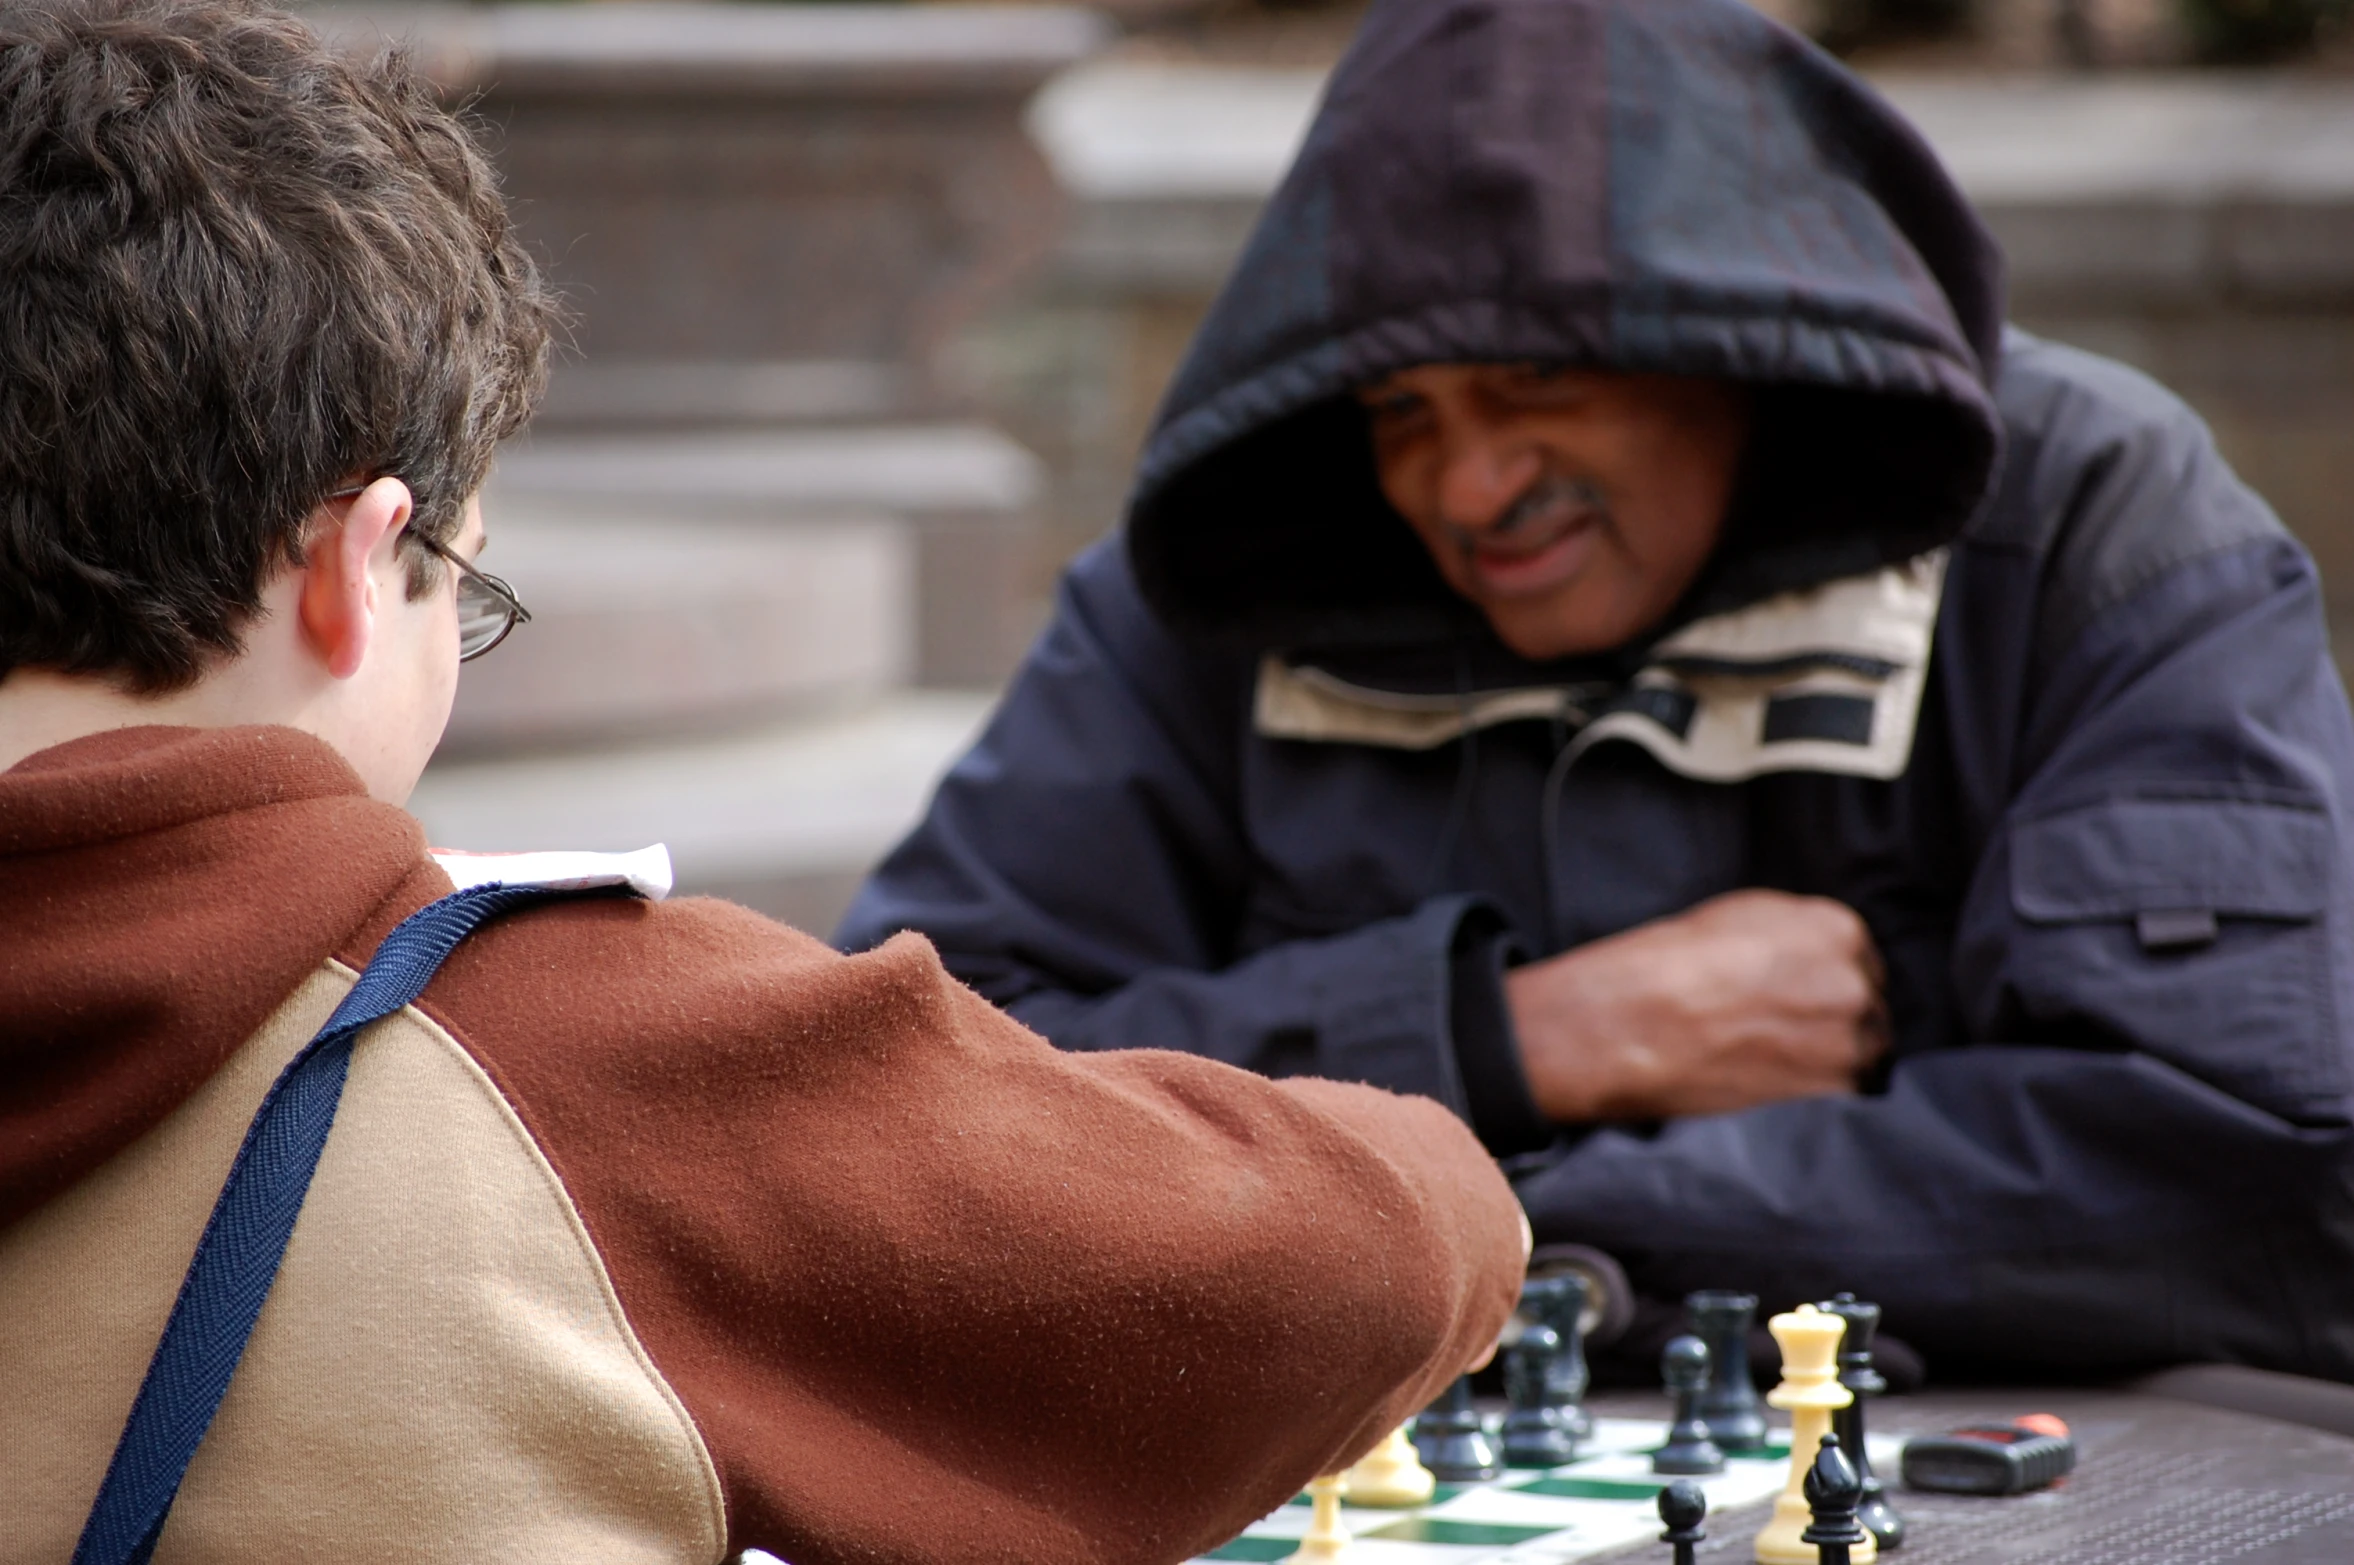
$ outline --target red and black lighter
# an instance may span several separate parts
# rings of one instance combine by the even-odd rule
[[[1902,1479],[1909,1488],[1941,1493],[2000,1496],[2023,1493],[2051,1485],[2068,1475],[2075,1466],[2076,1450],[2066,1423],[2051,1414],[2032,1414],[2006,1425],[1965,1426],[1939,1435],[1913,1438],[1904,1445],[1901,1462]]]

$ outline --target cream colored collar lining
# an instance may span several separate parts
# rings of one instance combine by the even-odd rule
[[[1947,554],[1940,549],[1873,573],[1841,579],[1695,622],[1660,642],[1625,690],[1548,685],[1446,696],[1402,694],[1353,685],[1323,670],[1269,655],[1260,666],[1254,709],[1256,732],[1271,738],[1420,750],[1435,748],[1476,730],[1512,721],[1558,719],[1577,728],[1576,749],[1616,737],[1635,742],[1680,774],[1725,783],[1776,771],[1809,771],[1887,779],[1901,775],[1909,762],[1942,593]]]

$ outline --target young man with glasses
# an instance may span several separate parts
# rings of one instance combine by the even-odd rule
[[[1484,1352],[1513,1302],[1527,1240],[1509,1193],[1468,1133],[1436,1105],[1344,1084],[1276,1083],[1176,1054],[1062,1055],[950,979],[916,937],[852,959],[728,904],[604,896],[511,910],[462,940],[421,993],[356,1035],[321,1153],[224,1395],[160,1520],[159,1559],[713,1561],[754,1546],[806,1565],[837,1561],[1175,1562],[1211,1546],[1376,1439]],[[536,396],[553,309],[472,142],[403,63],[345,63],[287,17],[227,0],[61,0],[0,18],[0,900],[0,1565],[93,1555],[158,1365],[210,1258],[247,1242],[210,1217],[280,1143],[240,1140],[283,1099],[272,1079],[332,1024],[390,932],[454,898],[401,805],[446,723],[459,667],[527,618],[510,588],[480,571],[483,475]]]

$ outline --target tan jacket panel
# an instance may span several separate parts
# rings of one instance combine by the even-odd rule
[[[495,1086],[444,1031],[412,1007],[372,1027],[358,1045],[341,1109],[281,1272],[218,1418],[196,1458],[155,1557],[158,1565],[474,1561],[509,1558],[701,1565],[721,1557],[724,1533],[719,1482],[697,1430],[637,1341],[567,1193]],[[0,1419],[0,1565],[57,1565],[69,1556],[214,1198],[265,1088],[356,979],[350,968],[331,962],[301,987],[219,1073],[152,1131],[0,1237],[0,1364],[10,1366]]]

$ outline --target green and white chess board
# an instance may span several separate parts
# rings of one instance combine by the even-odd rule
[[[1650,1471],[1650,1455],[1664,1439],[1666,1426],[1661,1422],[1600,1418],[1580,1460],[1550,1471],[1510,1471],[1492,1483],[1463,1487],[1441,1486],[1430,1506],[1402,1511],[1343,1506],[1346,1523],[1355,1540],[1349,1551],[1350,1565],[1560,1565],[1659,1537],[1661,1528],[1656,1509],[1656,1493],[1671,1480]],[[1711,1515],[1772,1498],[1783,1488],[1788,1468],[1787,1431],[1776,1430],[1764,1452],[1732,1457],[1721,1475],[1697,1479],[1707,1495]],[[1290,1556],[1310,1524],[1310,1505],[1303,1495],[1202,1559],[1209,1561],[1276,1561]],[[1894,1461],[1896,1446],[1871,1440],[1875,1461]]]

